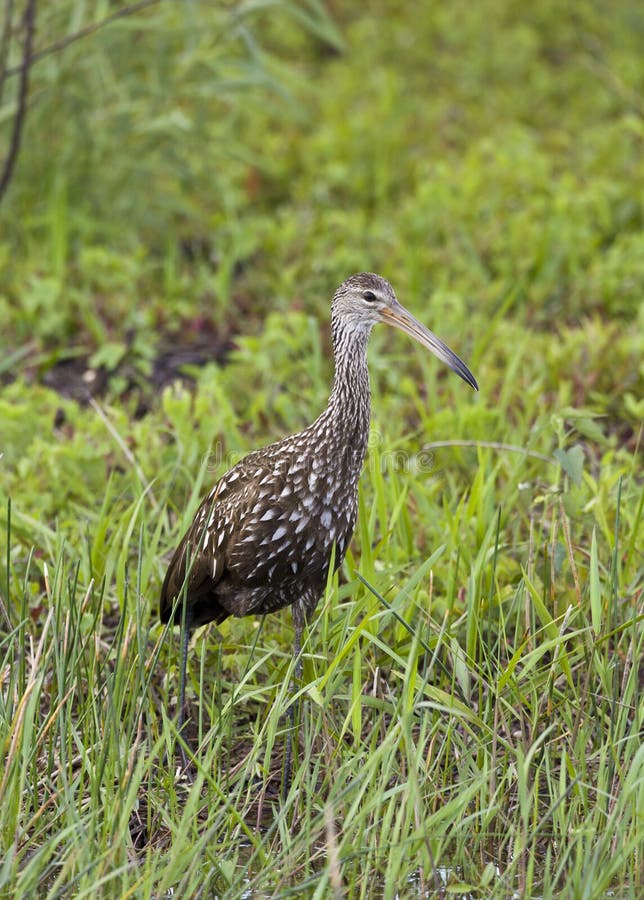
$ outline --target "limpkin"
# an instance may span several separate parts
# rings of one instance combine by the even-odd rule
[[[325,587],[331,558],[336,568],[342,564],[356,519],[358,482],[365,457],[370,425],[370,390],[366,351],[371,328],[380,321],[402,330],[425,346],[477,391],[477,382],[462,360],[400,305],[389,282],[372,272],[352,275],[337,290],[332,301],[331,314],[335,375],[327,408],[306,429],[247,455],[219,479],[199,507],[193,521],[172,557],[161,591],[160,616],[162,623],[183,624],[178,716],[178,734],[183,728],[187,653],[191,630],[211,621],[220,623],[229,616],[261,615],[292,605],[294,628],[295,677],[299,679],[301,640],[304,621],[312,614]],[[290,774],[290,743],[287,743],[286,782]]]

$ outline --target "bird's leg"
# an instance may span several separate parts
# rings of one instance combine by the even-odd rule
[[[293,741],[298,746],[297,739],[294,697],[302,675],[301,645],[304,619],[304,608],[301,601],[297,601],[292,608],[293,621],[295,634],[293,654],[294,664],[294,674],[290,684],[290,702],[288,710],[289,726],[286,739],[284,758],[282,794],[283,802],[287,797],[291,783],[293,752]]]
[[[181,625],[181,647],[179,693],[177,717],[177,730],[179,742],[179,749],[184,771],[188,771],[188,761],[186,753],[186,743],[182,734],[185,724],[185,700],[187,673],[187,663],[188,651],[192,630],[192,616],[191,611],[184,603],[184,608]]]
[[[293,694],[296,684],[301,681],[303,665],[301,654],[301,648],[304,619],[304,613],[302,604],[298,602],[293,607],[294,637],[294,646],[293,655],[295,664],[294,667],[294,681],[291,682],[291,690]]]

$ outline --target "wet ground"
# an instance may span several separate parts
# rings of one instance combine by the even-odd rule
[[[114,369],[108,369],[104,366],[92,367],[90,354],[82,353],[59,359],[42,371],[33,366],[29,373],[30,377],[53,389],[61,395],[82,404],[103,396],[112,382],[118,379],[122,384],[121,396],[135,392],[137,397],[136,416],[143,416],[151,407],[153,398],[166,386],[178,380],[190,382],[195,381],[189,370],[213,362],[224,364],[233,346],[232,335],[217,333],[212,323],[203,323],[182,333],[163,335],[154,349],[154,354],[144,367],[138,366],[125,351],[122,359]]]

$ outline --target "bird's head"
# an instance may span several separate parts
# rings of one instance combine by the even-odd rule
[[[400,304],[390,283],[385,279],[373,273],[363,273],[350,276],[337,290],[332,301],[332,319],[334,327],[368,335],[374,325],[381,322],[397,328],[414,338],[445,363],[474,389],[478,391],[478,385],[472,373],[457,355],[442,341],[426,328]]]

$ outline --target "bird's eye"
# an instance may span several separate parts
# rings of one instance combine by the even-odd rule
[[[366,290],[363,294],[363,299],[367,301],[372,302],[377,300],[377,298],[374,292],[370,290]]]

